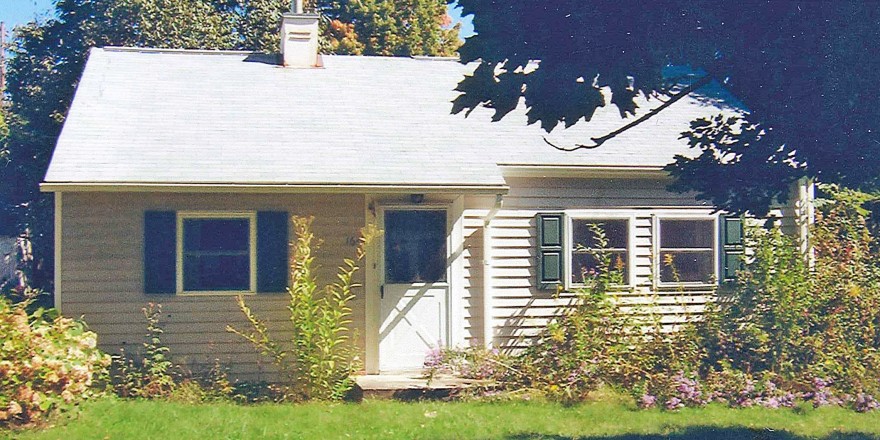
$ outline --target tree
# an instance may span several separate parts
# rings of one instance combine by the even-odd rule
[[[568,126],[591,118],[596,109],[607,104],[601,88],[611,89],[610,104],[616,106],[623,117],[633,117],[637,110],[636,96],[669,99],[715,80],[744,102],[746,113],[740,118],[713,118],[694,121],[682,136],[701,153],[694,159],[680,157],[666,168],[676,179],[673,190],[695,190],[700,197],[730,211],[765,214],[773,201],[784,201],[791,183],[803,176],[863,189],[877,189],[880,170],[880,112],[871,104],[880,98],[880,57],[875,49],[880,38],[880,3],[848,1],[762,1],[754,0],[695,2],[688,0],[663,0],[647,3],[631,0],[563,0],[552,2],[477,0],[458,0],[464,14],[474,14],[475,33],[460,50],[462,63],[478,62],[475,72],[460,82],[453,113],[484,106],[495,109],[494,119],[502,119],[524,97],[530,123],[538,122],[548,131],[560,123]],[[668,78],[662,72],[669,65],[688,66],[697,74],[687,78]],[[601,147],[601,140],[584,140],[583,148]]]
[[[364,0],[358,1],[318,0],[319,8],[326,21],[325,29],[326,47],[329,51],[356,54],[394,56],[429,55],[450,56],[454,55],[459,45],[458,34],[458,26],[449,28],[450,22],[446,12],[446,0]]]
[[[307,9],[316,9],[321,15],[321,50],[326,53],[397,56],[423,55],[446,56],[453,55],[460,44],[457,27],[451,27],[446,11],[446,0],[311,0],[305,2]],[[213,0],[218,10],[229,16],[237,33],[240,37],[239,48],[248,50],[275,51],[279,44],[277,25],[282,13],[290,9],[291,0]]]
[[[10,133],[0,140],[0,212],[11,213],[20,234],[31,241],[34,257],[26,268],[30,281],[37,287],[50,288],[52,279],[53,231],[51,194],[41,194],[38,186],[45,173],[90,48],[106,46],[137,46],[167,48],[238,49],[277,52],[279,45],[278,28],[281,14],[291,8],[288,0],[59,0],[55,4],[55,18],[39,23],[33,22],[17,28],[10,50],[7,94],[10,102],[6,120]],[[458,45],[457,39],[450,40],[453,31],[442,29],[445,13],[444,0],[382,0],[360,1],[317,0],[317,8],[352,31],[345,44],[357,49],[346,50],[338,43],[341,52],[351,53],[407,55],[412,54],[447,55]],[[333,41],[328,27],[324,25],[324,41]],[[393,8],[407,6],[413,10],[396,13]],[[373,16],[380,11],[391,12],[385,17]],[[332,51],[335,45],[324,43],[322,47]]]

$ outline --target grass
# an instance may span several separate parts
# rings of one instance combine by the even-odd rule
[[[272,404],[242,406],[229,403],[189,404],[160,401],[142,401],[108,398],[88,403],[66,420],[42,429],[0,434],[22,439],[151,439],[155,438],[224,439],[276,438],[283,439],[551,439],[556,440],[585,439],[632,440],[670,438],[679,440],[709,438],[714,440],[739,439],[797,440],[810,438],[829,439],[880,439],[880,412],[861,414],[845,409],[800,407],[796,409],[769,410],[760,408],[732,409],[719,406],[686,409],[676,412],[634,410],[631,405],[614,401],[604,401],[566,407],[551,403],[519,401],[486,403],[474,402],[428,402],[406,403],[386,401],[367,401],[363,403],[282,405]]]

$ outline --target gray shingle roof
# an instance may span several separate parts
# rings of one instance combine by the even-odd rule
[[[45,179],[46,183],[88,183],[362,185],[443,185],[504,186],[499,164],[616,167],[656,167],[669,163],[675,155],[690,152],[679,136],[693,118],[718,113],[718,108],[698,98],[685,98],[657,116],[594,150],[567,153],[554,150],[541,139],[545,134],[553,143],[570,145],[613,130],[626,123],[612,105],[600,110],[589,124],[581,123],[565,131],[561,126],[548,135],[536,125],[527,126],[524,109],[519,109],[500,122],[490,123],[491,110],[479,109],[469,117],[450,114],[451,102],[458,94],[452,89],[471,68],[449,60],[373,57],[324,56],[324,69],[289,69],[274,65],[272,56],[246,53],[105,49],[93,49]]]

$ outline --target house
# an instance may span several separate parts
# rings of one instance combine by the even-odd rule
[[[450,114],[455,85],[472,68],[448,59],[317,56],[317,16],[290,13],[284,16],[282,57],[255,53],[121,48],[93,48],[41,190],[55,194],[56,305],[68,316],[83,316],[107,351],[139,346],[146,328],[140,309],[148,302],[162,303],[165,338],[177,361],[195,368],[220,360],[242,379],[266,379],[268,368],[248,343],[225,331],[226,324],[246,325],[233,297],[242,293],[257,314],[269,320],[270,329],[284,329],[290,215],[314,216],[313,232],[325,242],[317,254],[321,278],[332,281],[337,263],[354,254],[360,227],[376,222],[385,235],[368,250],[353,305],[357,341],[367,373],[417,369],[431,346],[481,344],[511,349],[522,346],[568,300],[556,290],[573,288],[594,263],[576,242],[589,246],[591,222],[603,224],[611,250],[626,272],[622,300],[635,305],[657,298],[668,323],[685,313],[700,312],[719,281],[729,275],[740,251],[737,219],[729,221],[693,195],[667,192],[668,177],[661,168],[677,154],[693,154],[679,136],[695,117],[733,111],[722,96],[694,96],[677,102],[662,113],[591,151],[561,152],[549,147],[544,139],[567,146],[623,125],[617,110],[600,111],[590,123],[546,133],[526,123],[521,109],[496,123],[481,109],[468,117]],[[809,214],[808,189],[803,185],[779,212],[792,230]],[[659,262],[664,255],[675,256],[679,281]]]

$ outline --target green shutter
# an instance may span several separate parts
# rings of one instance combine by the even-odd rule
[[[176,292],[176,213],[172,211],[146,211],[144,217],[144,292],[150,294],[172,294]]]
[[[257,213],[257,292],[284,292],[288,283],[288,256],[289,234],[289,221],[287,212],[280,212],[262,211]]]
[[[563,248],[564,226],[564,216],[560,213],[543,213],[536,216],[537,230],[537,268],[536,272],[538,288],[542,290],[556,289],[563,284],[565,257]]]
[[[723,217],[721,222],[722,254],[721,262],[722,266],[722,281],[732,281],[736,279],[736,272],[744,269],[743,219],[740,217]]]

